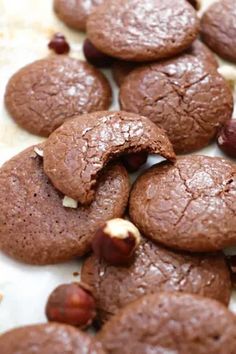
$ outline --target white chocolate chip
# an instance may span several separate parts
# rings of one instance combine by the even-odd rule
[[[67,196],[66,195],[63,199],[63,206],[67,208],[77,209],[78,205],[78,201],[75,200]]]
[[[38,156],[43,157],[44,155],[44,151],[41,149],[37,147],[34,147],[34,151]]]
[[[127,238],[129,235],[129,233],[133,234],[136,239],[139,243],[141,239],[140,233],[136,226],[129,221],[124,219],[117,218],[115,219],[109,220],[106,224],[105,229],[104,227],[104,232],[112,237],[123,239]]]

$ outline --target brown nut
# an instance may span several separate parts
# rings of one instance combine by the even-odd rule
[[[49,49],[53,50],[55,53],[60,55],[69,53],[70,49],[70,47],[64,35],[60,33],[56,33],[50,41],[48,45]]]
[[[139,170],[141,166],[145,164],[148,158],[148,153],[146,152],[142,152],[138,153],[135,153],[122,156],[122,162],[126,168],[128,172],[132,173],[137,171]]]
[[[200,8],[200,1],[198,0],[188,0],[189,3],[197,10],[201,9]]]
[[[236,119],[231,119],[233,120],[228,121],[223,127],[218,136],[218,140],[217,141],[220,148],[224,153],[231,157],[236,158]]]
[[[95,301],[89,289],[84,284],[74,283],[69,284],[65,284],[61,285],[54,290],[49,297],[46,307],[46,315],[49,321],[59,322],[79,327],[84,328],[88,327],[93,321],[96,315],[96,310]]]
[[[133,256],[135,251],[141,240],[141,237],[139,231],[130,221],[122,219],[116,218],[118,219],[113,219],[105,223],[105,225],[98,230],[95,235],[93,240],[92,245],[93,250],[97,257],[103,259],[108,263],[112,265],[124,265],[129,263]]]
[[[115,112],[104,111],[81,115],[69,120],[51,134],[45,143],[44,148],[44,171],[55,187],[65,195],[79,202],[84,205],[88,205],[94,200],[98,178],[103,168],[112,160],[118,158],[124,154],[146,151],[155,154],[159,154],[167,159],[175,160],[175,154],[172,146],[165,132],[149,119],[134,113],[128,113],[123,111]]]
[[[88,62],[93,65],[99,68],[105,68],[111,66],[114,60],[113,58],[105,54],[100,51],[87,39],[86,38],[83,45],[83,49],[84,55]]]

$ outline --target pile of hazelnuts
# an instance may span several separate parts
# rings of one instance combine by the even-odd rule
[[[73,283],[69,284],[63,284],[56,288],[49,297],[46,307],[46,315],[49,321],[54,321],[69,324],[84,329],[90,326],[96,318],[96,304],[90,289],[86,284],[80,283]],[[92,243],[92,247],[95,254],[99,259],[102,259],[109,264],[115,266],[124,266],[132,262],[136,250],[141,240],[141,237],[138,229],[128,220],[116,218],[107,222],[95,233]]]

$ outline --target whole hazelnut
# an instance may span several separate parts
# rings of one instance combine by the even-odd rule
[[[141,239],[139,231],[132,223],[127,220],[116,218],[118,219],[113,219],[105,223],[103,227],[98,230],[95,235],[92,242],[92,246],[93,250],[97,257],[104,260],[108,263],[115,266],[124,265],[128,264],[132,258],[137,247],[140,243]]]
[[[148,153],[144,152],[141,152],[137,153],[133,153],[122,156],[121,161],[122,159],[122,162],[128,171],[128,172],[132,173],[137,171],[139,170],[141,166],[145,164],[148,158]]]
[[[110,67],[114,60],[113,58],[103,53],[96,48],[94,46],[88,39],[85,39],[83,46],[83,49],[84,55],[88,62],[93,65],[100,68]]]
[[[49,49],[53,50],[56,54],[65,54],[69,53],[70,49],[70,47],[64,35],[60,33],[56,33],[50,41],[48,45]]]
[[[231,119],[233,120],[228,121],[223,127],[220,132],[217,139],[218,145],[222,151],[226,154],[231,157],[236,158],[236,119]]]
[[[93,321],[96,315],[96,308],[95,301],[90,291],[86,286],[79,283],[72,283],[70,284],[65,284],[61,285],[54,290],[49,297],[46,307],[46,315],[49,321],[59,322],[79,327],[84,328],[88,327]]]

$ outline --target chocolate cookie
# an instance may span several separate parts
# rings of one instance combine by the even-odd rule
[[[215,2],[208,8],[202,18],[201,23],[201,32],[202,38],[208,46],[223,58],[236,62],[236,25],[235,27],[236,19],[236,4],[235,0],[220,0],[222,1]]]
[[[189,47],[197,36],[199,29],[199,22],[195,10],[184,0],[179,0],[174,2],[170,0],[131,0],[109,0],[109,6],[106,2],[90,15],[87,22],[87,30],[89,39],[98,49],[107,54],[114,57],[125,60],[140,61],[147,61],[174,56]]]
[[[122,216],[126,208],[129,192],[129,179],[126,171],[123,166],[118,164],[109,167],[101,174],[94,202],[88,207],[79,206],[75,209],[63,207],[63,195],[54,188],[44,173],[42,157],[36,154],[32,146],[4,164],[0,171],[0,203],[1,207],[0,220],[0,249],[9,255],[21,261],[34,264],[47,264],[59,262],[83,255],[90,250],[90,245],[94,232],[106,221],[113,218]]]
[[[236,343],[236,318],[227,308],[216,301],[195,295],[182,294],[158,293],[160,294],[147,295],[127,306],[111,319],[102,329],[98,336],[107,354],[151,354],[191,354],[234,354]]]
[[[136,182],[131,193],[129,210],[131,219],[145,236],[172,248],[198,252],[213,251],[222,249],[228,246],[236,245],[236,220],[235,216],[236,210],[236,165],[224,159],[196,155],[179,158],[174,166],[166,162],[155,166],[143,174]]]
[[[66,120],[79,114],[107,109],[111,101],[111,91],[110,86],[104,75],[86,62],[81,61],[67,57],[51,57],[37,61],[25,67],[12,76],[6,88],[5,99],[6,106],[13,119],[22,127],[32,133],[44,136],[48,136]]]
[[[209,144],[216,135],[217,131],[225,122],[231,118],[233,110],[233,98],[229,84],[225,80],[215,69],[212,65],[201,59],[188,54],[185,54],[174,59],[144,66],[131,72],[123,84],[120,91],[120,104],[122,109],[126,111],[133,112],[146,116],[165,130],[174,147],[175,153],[187,153],[204,147]]]
[[[125,79],[130,72],[139,66],[141,66],[142,65],[134,62],[116,61],[115,61],[112,67],[112,71],[113,77],[118,86],[122,85]],[[212,64],[215,68],[218,68],[218,63],[215,57],[211,51],[199,40],[195,40],[194,42],[189,49],[186,50],[186,53],[201,58],[201,59],[206,61],[208,64]]]
[[[46,324],[26,326],[11,330],[0,336],[0,349],[2,354],[73,354],[104,354],[100,344],[91,337],[83,332],[71,326],[54,323]]]
[[[103,262],[93,255],[86,260],[82,268],[81,277],[82,281],[90,286],[97,303],[97,308],[101,322],[105,322],[121,308],[145,294],[163,291],[173,292],[177,291],[196,294],[216,299],[227,305],[229,301],[231,292],[231,284],[229,272],[223,254],[202,255],[200,254],[191,255],[186,253],[175,253],[149,241],[143,241],[136,252],[136,257],[130,266],[124,267],[115,267]]]
[[[87,19],[88,17],[96,7],[104,2],[104,0],[54,0],[54,10],[60,20],[70,27],[80,30],[85,31]]]
[[[51,135],[45,143],[44,152],[44,170],[56,188],[66,195],[78,201],[82,204],[87,204],[91,203],[94,197],[97,178],[103,167],[111,160],[125,153],[133,153],[143,151],[161,155],[168,159],[174,160],[175,156],[171,144],[162,129],[160,129],[147,118],[135,114],[124,112],[108,112],[104,111],[78,117],[65,123]]]

